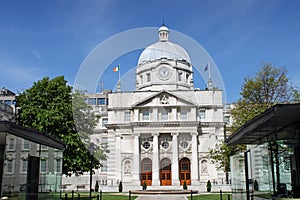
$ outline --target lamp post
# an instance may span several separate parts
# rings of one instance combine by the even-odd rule
[[[96,150],[96,148],[94,143],[92,142],[91,141],[89,149],[90,161],[90,184],[89,199],[91,200],[92,198],[92,182],[93,166],[93,162],[94,156],[91,154],[94,153]]]

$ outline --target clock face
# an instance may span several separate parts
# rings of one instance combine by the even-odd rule
[[[159,78],[163,79],[164,80],[168,80],[166,79],[170,78],[171,74],[170,70],[167,66],[163,66],[159,68],[159,73],[158,71]]]

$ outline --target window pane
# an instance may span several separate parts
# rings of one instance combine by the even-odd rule
[[[45,160],[41,160],[41,169],[40,167],[41,172],[46,172],[47,170],[46,171],[47,167],[47,161]]]
[[[206,110],[199,110],[199,119],[202,120],[206,119]]]
[[[27,172],[28,161],[26,160],[22,160],[22,172]]]
[[[125,111],[124,116],[124,121],[131,121],[131,112],[129,111]]]
[[[105,98],[98,98],[97,100],[97,104],[100,105],[105,105]]]
[[[89,98],[89,104],[92,105],[96,105],[96,98]]]

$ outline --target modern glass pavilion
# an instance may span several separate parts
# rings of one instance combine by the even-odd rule
[[[277,104],[246,123],[226,140],[229,145],[247,144],[247,151],[241,154],[235,155],[231,157],[231,169],[232,189],[234,193],[233,199],[250,199],[250,193],[269,193],[274,197],[300,197],[300,104]]]
[[[66,148],[66,144],[54,138],[47,134],[6,121],[0,121],[0,197],[14,197],[18,199],[36,200],[39,199],[59,199],[59,195],[61,187],[62,167],[63,150]]]

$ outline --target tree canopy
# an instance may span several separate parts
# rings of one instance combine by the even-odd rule
[[[84,101],[84,94],[77,90],[72,94],[72,87],[68,85],[63,76],[60,76],[52,79],[46,77],[34,83],[32,87],[19,94],[17,97],[17,107],[21,108],[17,118],[19,124],[36,129],[40,131],[45,132],[59,139],[68,145],[67,149],[64,151],[63,166],[63,174],[68,175],[74,173],[78,175],[82,174],[90,169],[91,155],[83,143],[84,142],[89,145],[90,141],[88,136],[93,133],[94,128],[96,121],[95,116],[90,112],[90,108]],[[93,159],[93,168],[99,168],[101,164],[99,160]],[[81,140],[80,136],[86,135],[86,140]],[[100,151],[104,159],[105,158],[104,151]],[[73,112],[76,117],[76,124],[73,116]]]

